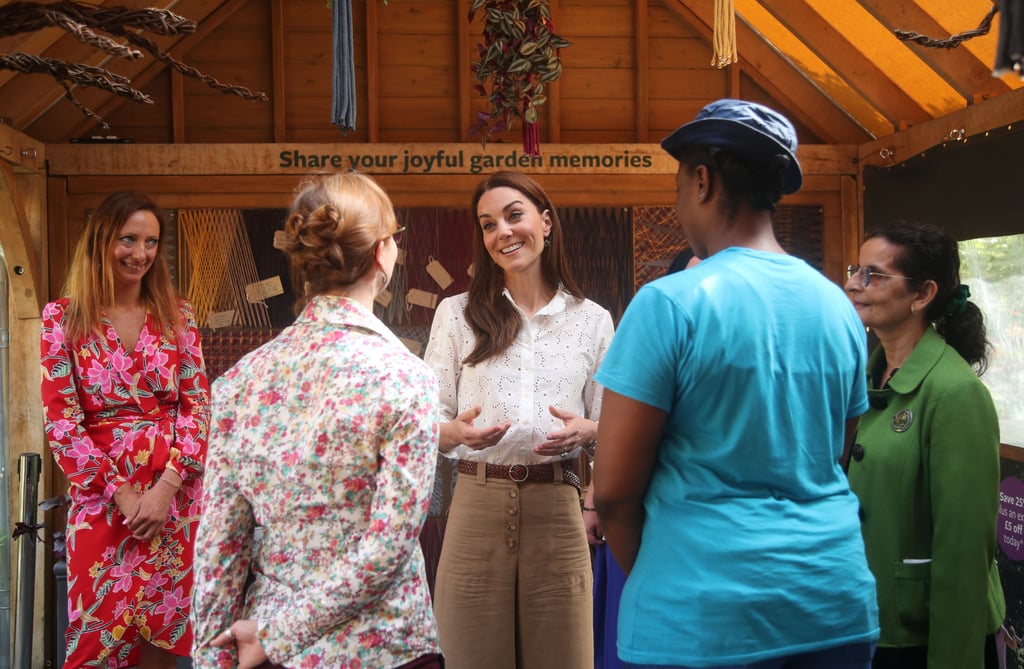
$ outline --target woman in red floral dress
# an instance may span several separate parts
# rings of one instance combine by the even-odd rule
[[[189,620],[192,585],[193,543],[198,517],[209,410],[209,391],[196,324],[189,305],[178,297],[161,251],[164,221],[153,200],[138,192],[118,192],[107,197],[91,215],[69,270],[63,298],[46,305],[42,315],[41,354],[46,435],[56,461],[70,482],[71,503],[67,528],[69,612],[66,667],[175,667],[177,656],[188,656],[193,639]]]

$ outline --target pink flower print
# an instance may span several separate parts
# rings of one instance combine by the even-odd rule
[[[163,601],[153,610],[155,614],[163,614],[163,620],[165,624],[168,622],[168,617],[177,613],[179,609],[186,607],[189,602],[188,597],[184,595],[183,588],[179,586],[172,592],[165,592]]]
[[[194,455],[200,451],[201,447],[199,443],[189,433],[179,438],[176,443],[180,449],[182,454],[188,456]]]
[[[129,356],[121,350],[117,350],[112,353],[110,357],[110,365],[113,369],[113,372],[117,374],[122,383],[131,385],[133,381],[130,369],[131,365],[131,360]]]
[[[187,353],[194,357],[198,358],[201,354],[201,353],[198,343],[198,337],[196,332],[192,330],[186,330],[179,336],[179,346],[183,353]]]
[[[51,435],[54,440],[58,441],[63,440],[66,435],[73,432],[76,428],[77,424],[66,419],[58,419],[50,424]]]
[[[162,436],[161,425],[162,424],[154,422],[147,427],[145,433],[145,438],[151,442],[154,442]]]
[[[62,312],[62,307],[55,302],[53,303],[49,303],[45,305],[42,314],[43,319],[52,319]]]
[[[144,593],[147,598],[152,599],[156,597],[156,596],[170,580],[167,575],[159,571],[156,571],[147,583]]]
[[[106,509],[106,505],[101,495],[93,495],[79,499],[77,508],[71,519],[72,524],[77,524],[85,522],[88,518],[103,515]]]
[[[114,619],[117,620],[121,619],[125,612],[131,609],[131,606],[128,599],[126,598],[117,602],[114,609],[113,614]]]
[[[144,327],[139,338],[139,344],[142,346],[143,350],[147,356],[152,356],[157,349],[160,340],[149,332],[148,328]]]
[[[323,665],[324,659],[322,655],[318,654],[313,654],[303,658],[301,665],[301,669],[316,669]]]
[[[47,353],[48,356],[52,356],[56,355],[64,344],[65,338],[64,340],[63,331],[58,329],[54,329],[44,332],[42,335],[42,340],[50,343]]]
[[[124,433],[120,439],[115,439],[111,445],[110,450],[110,456],[113,458],[118,458],[127,450],[130,452],[140,432],[132,429]]]
[[[85,376],[89,386],[100,386],[103,393],[109,393],[112,387],[113,377],[112,372],[108,369],[97,359],[92,359],[89,369],[85,371]]]
[[[166,351],[159,347],[153,354],[150,360],[150,367],[156,370],[157,374],[162,378],[170,378],[171,374],[171,371],[168,366],[169,357]]]
[[[77,467],[83,469],[94,460],[103,456],[103,452],[93,446],[93,442],[87,438],[73,437],[70,446],[67,450],[67,456],[75,458]]]
[[[113,590],[115,592],[129,592],[132,582],[132,575],[136,567],[142,564],[144,560],[144,556],[140,555],[136,546],[132,546],[125,553],[121,563],[111,568],[109,573],[116,581]]]

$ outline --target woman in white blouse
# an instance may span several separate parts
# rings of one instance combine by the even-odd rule
[[[437,309],[425,358],[439,379],[443,418],[440,430],[440,450],[458,461],[459,474],[446,527],[435,587],[435,606],[442,648],[449,669],[547,669],[593,669],[592,570],[580,509],[580,476],[573,468],[580,448],[595,441],[602,392],[593,378],[614,333],[609,312],[585,298],[568,271],[562,230],[555,208],[542,188],[532,178],[516,172],[498,172],[479,184],[472,199],[475,271],[468,292],[444,300]]]
[[[361,174],[338,174],[312,178],[299,189],[282,234],[283,247],[307,303],[295,322],[270,342],[243,358],[215,383],[203,510],[196,543],[194,613],[194,667],[351,667],[439,669],[443,666],[418,537],[427,513],[436,458],[438,400],[435,375],[373,314],[373,299],[388,285],[398,254],[395,236],[401,232],[389,197],[371,178]]]

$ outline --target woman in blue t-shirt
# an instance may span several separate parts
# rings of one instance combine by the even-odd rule
[[[595,460],[595,505],[611,551],[628,576],[620,604],[617,647],[625,667],[868,668],[878,632],[875,582],[867,566],[854,497],[840,466],[848,430],[867,407],[865,331],[838,287],[805,262],[787,254],[773,235],[772,214],[782,195],[798,190],[802,181],[793,126],[781,115],[759,104],[722,99],[705,107],[694,121],[679,128],[661,143],[678,161],[676,211],[683,231],[701,264],[645,285],[631,302],[596,378],[607,389]]]

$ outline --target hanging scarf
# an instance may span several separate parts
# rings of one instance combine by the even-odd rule
[[[334,31],[332,39],[333,53],[333,82],[332,123],[344,132],[355,129],[356,111],[356,96],[353,45],[351,0],[333,0],[331,4]]]

